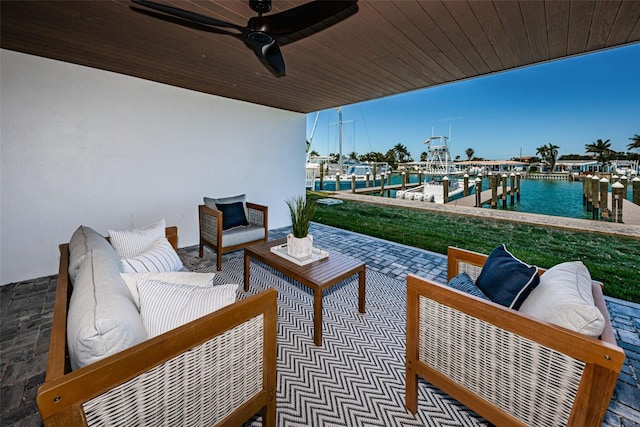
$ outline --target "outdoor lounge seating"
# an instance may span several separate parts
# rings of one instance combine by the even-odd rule
[[[604,329],[598,339],[549,323],[540,321],[520,312],[410,274],[407,278],[407,307],[406,406],[413,414],[418,410],[417,389],[420,376],[496,425],[545,426],[555,425],[600,426],[609,403],[625,357],[624,352],[616,344],[604,301],[600,283],[592,281],[594,303],[604,316]],[[487,259],[486,255],[449,247],[448,252],[448,280],[465,271],[474,281],[478,278]]]
[[[143,291],[138,281],[140,312],[135,308],[132,295],[121,277],[124,262],[102,236],[87,227],[79,227],[69,243],[60,245],[60,260],[45,381],[38,391],[37,404],[45,426],[118,425],[206,425],[215,426],[240,425],[261,411],[263,425],[275,427],[276,349],[276,291],[269,289],[224,307],[153,337],[142,329],[143,336],[132,344],[129,339],[144,321]],[[177,245],[177,227],[167,227],[165,233],[175,252]],[[152,284],[155,289],[176,285],[156,281]],[[214,290],[228,285],[217,285],[204,289],[193,285],[192,289]],[[178,304],[174,298],[163,298],[169,306]],[[79,323],[78,311],[89,312]],[[89,294],[89,302],[77,299]],[[158,314],[168,321],[167,311]],[[147,312],[157,306],[151,303]],[[196,275],[200,273],[180,272],[189,275]]]
[[[204,205],[199,205],[199,257],[204,257],[204,245],[216,251],[217,263],[217,270],[220,271],[222,267],[222,257],[224,253],[240,249],[249,245],[268,240],[268,207],[254,203],[246,202],[244,194],[239,196],[216,199],[204,197]]]

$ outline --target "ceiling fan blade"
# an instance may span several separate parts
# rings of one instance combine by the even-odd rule
[[[273,38],[283,37],[298,32],[330,18],[351,7],[354,9],[349,15],[343,17],[343,19],[357,11],[357,0],[317,0],[302,5],[279,13],[263,16],[254,17],[249,20],[247,26],[252,30],[265,32],[270,34]]]
[[[157,12],[154,10],[150,10],[139,8],[134,6],[130,6],[130,9],[138,13],[146,15],[158,19],[185,27],[201,31],[218,34],[229,35],[233,36],[240,39],[243,35],[218,27],[214,27],[210,25],[206,25],[172,15]]]
[[[264,33],[257,32],[248,34],[245,38],[243,38],[246,44],[253,49],[256,55],[260,60],[275,76],[280,77],[285,76],[285,66],[284,59],[277,41]]]
[[[226,28],[231,28],[244,31],[244,27],[206,16],[196,13],[166,5],[161,4],[146,0],[132,0],[133,3],[174,16],[200,24]]]

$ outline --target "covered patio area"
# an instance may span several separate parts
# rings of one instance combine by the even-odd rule
[[[0,375],[2,387],[2,403],[1,424],[6,425],[40,426],[41,422],[35,401],[38,386],[43,382],[49,341],[49,334],[56,280],[56,275],[30,281],[11,284],[1,288],[1,356]],[[366,263],[368,272],[375,272],[390,278],[399,283],[403,283],[407,274],[411,273],[445,283],[447,275],[446,259],[443,255],[315,223],[310,228],[317,246],[333,252],[337,252],[360,259]],[[619,345],[624,348],[627,358],[603,424],[607,426],[627,426],[640,424],[640,389],[638,385],[638,372],[640,368],[640,306],[620,300],[607,298],[607,304]],[[215,254],[208,251],[203,259],[198,258],[197,245],[180,249],[179,253],[186,267],[193,269],[207,268],[215,265]],[[223,255],[224,265],[239,264],[242,250]],[[284,237],[289,231],[289,227],[270,230],[270,239]],[[472,414],[470,421],[482,425],[482,420],[475,419]]]

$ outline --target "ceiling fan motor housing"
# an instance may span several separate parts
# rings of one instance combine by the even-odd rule
[[[272,4],[271,0],[250,0],[249,3],[251,9],[256,12],[260,14],[267,13],[272,9]]]

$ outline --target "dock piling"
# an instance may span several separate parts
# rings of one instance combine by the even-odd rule
[[[592,175],[589,174],[583,182],[583,185],[587,212],[592,212],[593,205],[592,192],[591,181]]]
[[[449,178],[446,176],[444,176],[443,179],[442,188],[443,186],[443,197],[444,203],[448,203],[449,199]]]
[[[482,181],[480,177],[476,177],[475,182],[475,188],[476,200],[475,207],[481,207],[482,203],[481,196],[482,191],[481,184],[482,186]]]
[[[510,189],[509,193],[510,197],[510,205],[514,206],[515,190],[515,173],[511,173],[510,176]]]
[[[624,190],[624,186],[621,182],[616,182],[612,185],[613,209],[613,221],[618,223],[622,223],[622,209],[624,196],[623,192]]]
[[[506,200],[507,192],[507,175],[503,173],[502,178],[502,197],[501,195],[502,203],[502,208],[506,210],[507,202],[507,198]]]
[[[497,174],[495,177],[493,174],[489,174],[488,179],[489,185],[491,189],[491,200],[490,205],[492,209],[497,209],[497,191],[498,183]]]
[[[632,200],[634,204],[639,205],[640,205],[640,177],[636,177],[632,179]]]
[[[592,220],[599,220],[600,203],[599,190],[599,186],[600,178],[595,174],[587,185],[591,185],[592,203]]]
[[[605,220],[609,218],[609,212],[608,208],[609,204],[608,199],[608,191],[609,181],[606,177],[599,180],[600,192],[600,199],[601,213],[600,215],[601,219]]]
[[[351,187],[352,193],[355,193],[356,187],[356,178],[355,174],[352,174],[351,177]]]
[[[465,173],[463,180],[464,189],[463,194],[465,197],[469,195],[469,175]]]

